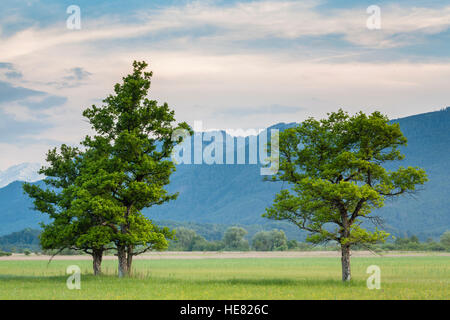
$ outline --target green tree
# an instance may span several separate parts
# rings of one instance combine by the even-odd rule
[[[288,249],[288,242],[285,233],[281,230],[274,230],[270,231],[263,231],[256,233],[252,239],[252,244],[253,248],[257,251],[282,251]]]
[[[196,251],[203,247],[207,245],[207,240],[202,237],[198,235],[195,231],[184,227],[176,228],[176,240],[172,242],[171,250],[190,251]]]
[[[416,235],[412,235],[409,240],[410,240],[410,242],[414,243],[418,243],[420,242],[417,236]]]
[[[447,249],[445,250],[450,250],[450,230],[448,230],[443,233],[440,238],[440,243]]]
[[[292,239],[287,242],[288,249],[293,250],[298,249],[300,246],[299,242],[297,241],[298,240]]]
[[[273,246],[271,234],[267,231],[262,231],[255,234],[252,239],[252,246],[254,250],[259,251],[271,251]]]
[[[370,231],[363,228],[360,224],[365,220],[378,223],[377,217],[370,216],[372,209],[383,207],[385,199],[416,191],[416,185],[425,183],[427,179],[425,172],[421,168],[401,167],[394,171],[388,171],[382,165],[387,162],[404,159],[398,148],[406,146],[407,140],[402,133],[398,124],[390,123],[387,117],[378,112],[367,115],[361,112],[352,116],[341,110],[329,114],[327,119],[317,120],[310,118],[296,127],[288,129],[280,134],[280,170],[272,179],[289,183],[289,189],[285,189],[276,195],[273,205],[266,209],[265,217],[278,220],[286,220],[309,232],[308,241],[314,243],[336,241],[341,247],[342,281],[351,280],[350,255],[351,246],[355,244],[371,244],[384,241],[389,236],[386,232],[377,229]]]
[[[133,66],[133,73],[123,78],[123,82],[115,85],[114,92],[105,99],[101,107],[93,106],[82,113],[89,121],[96,134],[92,137],[88,135],[82,144],[89,150],[90,160],[88,164],[91,175],[86,175],[84,183],[97,186],[91,189],[112,206],[110,221],[106,224],[112,231],[119,261],[119,277],[128,275],[131,269],[133,256],[152,250],[162,250],[168,247],[167,239],[173,238],[173,233],[167,228],[160,228],[140,213],[144,209],[176,199],[177,194],[170,194],[163,188],[170,182],[169,177],[176,170],[170,156],[175,145],[182,142],[182,138],[172,139],[178,129],[191,131],[185,122],[175,125],[174,111],[170,110],[168,104],[158,105],[157,101],[148,99],[147,97],[151,82],[152,72],[146,72],[147,63],[134,61]],[[96,184],[97,179],[101,179],[101,184]]]
[[[5,252],[0,250],[0,257],[5,256],[10,256],[13,254],[10,252]]]
[[[189,229],[182,227],[176,229],[176,231],[174,245],[175,248],[181,251],[192,251],[192,248],[195,240],[198,236],[194,230]]]
[[[48,166],[40,168],[39,173],[45,175],[44,186],[28,183],[23,184],[24,191],[33,199],[34,209],[49,215],[50,223],[41,225],[43,230],[39,237],[41,245],[43,250],[56,250],[56,254],[66,249],[82,251],[93,256],[93,269],[94,275],[100,274],[103,254],[112,240],[110,229],[104,225],[105,219],[105,212],[100,208],[89,208],[81,206],[84,201],[99,201],[95,198],[85,199],[86,192],[82,189],[83,174],[85,165],[85,158],[78,148],[71,147],[63,144],[59,151],[55,148],[49,151],[46,158]]]
[[[272,250],[279,251],[284,251],[288,249],[287,238],[283,230],[272,230],[271,233],[272,241],[273,245]]]
[[[240,227],[229,227],[224,234],[223,241],[225,246],[225,250],[245,251],[249,250],[249,245],[248,241],[244,238],[247,233],[247,232],[244,228]]]
[[[401,248],[405,248],[410,242],[410,239],[407,237],[403,238],[401,237],[397,237],[395,240],[395,245]]]

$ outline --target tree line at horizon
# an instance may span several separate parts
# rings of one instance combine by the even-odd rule
[[[192,229],[185,227],[180,227],[173,230],[176,232],[176,238],[169,241],[168,251],[183,251],[187,252],[198,251],[298,251],[322,251],[339,250],[338,244],[316,245],[294,239],[289,239],[283,231],[276,229],[255,232],[249,239],[246,228],[240,227],[228,227],[221,235],[221,239],[207,239]],[[355,246],[352,250],[369,250],[377,253],[387,251],[434,251],[439,252],[446,251],[450,251],[450,229],[441,235],[438,241],[429,238],[424,241],[420,241],[418,237],[414,235],[407,237],[397,237],[386,243],[367,246]],[[0,236],[0,255],[10,255],[13,253],[22,253],[28,255],[32,253],[36,255],[52,255],[57,252],[54,250],[43,250],[40,245],[39,238],[40,230],[28,228],[21,231],[15,232],[5,236]],[[61,255],[76,255],[83,254],[79,251],[67,249],[57,253]],[[230,234],[235,234],[241,240],[237,241],[230,241],[234,238]],[[228,233],[228,237],[224,235]]]
[[[134,61],[133,73],[123,78],[123,83],[114,85],[114,93],[105,98],[101,107],[93,106],[84,110],[83,115],[89,122],[95,134],[86,136],[78,148],[64,145],[47,152],[47,165],[40,170],[47,188],[29,183],[23,183],[23,189],[33,200],[35,209],[49,215],[51,222],[43,225],[40,240],[43,249],[62,250],[66,249],[79,250],[92,255],[94,275],[101,274],[102,258],[105,252],[114,251],[118,258],[118,274],[120,278],[130,274],[134,256],[153,250],[167,250],[170,239],[175,239],[175,233],[167,227],[160,227],[142,214],[142,209],[176,200],[178,194],[169,194],[165,189],[175,168],[170,156],[175,146],[183,141],[183,137],[172,138],[179,128],[192,133],[192,129],[184,122],[176,123],[174,111],[165,103],[161,105],[147,98],[153,72],[146,72],[147,63]],[[371,214],[372,209],[383,207],[385,199],[416,192],[416,186],[427,182],[425,170],[415,167],[399,167],[396,171],[386,170],[382,164],[391,161],[398,161],[404,158],[398,149],[408,143],[397,123],[390,123],[387,117],[376,111],[369,115],[360,112],[352,116],[340,109],[321,121],[311,118],[279,134],[279,145],[268,145],[268,150],[279,148],[279,171],[268,181],[283,181],[287,186],[276,195],[272,206],[262,215],[270,219],[287,221],[308,232],[307,241],[316,244],[335,242],[341,249],[342,281],[351,280],[350,253],[351,247],[377,244],[386,240],[390,234],[380,229],[368,230],[361,226],[365,220],[381,227],[381,220]],[[224,242],[239,248],[244,245],[242,231],[238,228],[224,234]],[[264,242],[263,236],[257,241]]]

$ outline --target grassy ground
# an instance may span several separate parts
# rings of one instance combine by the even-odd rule
[[[0,299],[221,299],[409,299],[450,299],[450,257],[433,256],[423,257],[388,257],[352,258],[353,281],[344,284],[340,280],[340,260],[336,258],[296,258],[222,259],[172,260],[135,260],[134,265],[134,276],[126,279],[115,278],[116,261],[104,261],[103,268],[106,275],[96,278],[92,274],[90,261],[54,261],[47,267],[47,261],[0,261]],[[68,265],[77,265],[82,269],[81,290],[69,290],[66,286],[67,276],[65,272]],[[366,286],[366,268],[371,265],[378,265],[381,269],[381,290],[369,290]]]

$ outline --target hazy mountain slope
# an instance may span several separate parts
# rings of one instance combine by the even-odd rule
[[[257,165],[180,165],[171,180],[168,190],[181,193],[177,200],[167,204],[145,210],[145,214],[155,220],[189,221],[198,223],[241,224],[262,224],[270,222],[260,216],[267,206],[271,204],[275,194],[282,188],[282,183],[264,182]],[[450,172],[449,168],[450,158],[450,108],[442,111],[423,114],[395,120],[400,123],[401,128],[408,140],[408,145],[403,151],[407,158],[400,163],[390,165],[391,169],[399,165],[406,166],[410,165],[423,167],[428,173],[430,180],[421,192],[413,199],[408,197],[386,202],[386,206],[376,212],[385,219],[388,229],[398,235],[417,234],[423,239],[429,236],[437,237],[444,231],[450,228],[450,213],[449,186]],[[30,210],[31,203],[22,192],[19,183],[14,183],[0,190],[0,204],[2,208],[0,215],[0,234],[4,234],[28,227],[35,227],[44,216]],[[277,124],[277,128],[282,129],[294,124]]]
[[[397,234],[413,233],[419,235],[423,238],[440,234],[446,230],[450,229],[450,154],[450,108],[439,112],[426,113],[396,120],[400,125],[403,132],[408,139],[408,146],[401,151],[405,154],[405,160],[396,165],[409,166],[418,166],[425,169],[430,181],[413,197],[408,196],[399,198],[393,201],[386,202],[386,206],[379,210],[380,214]]]
[[[23,193],[22,186],[22,182],[18,182],[16,181],[3,188],[0,189],[0,235],[3,235],[29,227],[35,228],[39,226],[39,222],[46,220],[44,215],[31,209],[32,207],[32,201]]]
[[[271,204],[274,196],[282,187],[281,183],[263,182],[256,165],[216,165],[212,166],[202,165],[193,165],[189,166],[179,166],[169,190],[181,192],[177,201],[145,211],[147,215],[158,220],[170,219],[171,220],[222,223],[264,223],[265,219],[260,217],[266,207]],[[402,150],[406,157],[404,161],[390,165],[391,168],[410,165],[423,167],[428,173],[430,180],[413,199],[409,196],[386,202],[386,206],[375,213],[384,219],[388,229],[398,235],[416,233],[422,237],[437,236],[450,227],[450,215],[449,186],[450,172],[448,166],[450,162],[450,107],[445,110],[394,120],[400,124],[401,128],[408,140],[408,146]],[[293,125],[280,124],[275,127],[282,129]]]

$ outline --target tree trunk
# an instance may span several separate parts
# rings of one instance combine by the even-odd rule
[[[127,264],[128,274],[131,274],[132,267],[133,253],[133,248],[132,246],[128,246],[127,251]]]
[[[342,281],[349,281],[351,280],[351,276],[350,257],[350,245],[341,245],[341,253],[342,273]]]
[[[129,272],[128,268],[127,253],[126,248],[125,246],[122,246],[118,247],[118,274],[119,278],[121,278],[127,276],[128,276]]]
[[[129,248],[127,245],[123,244],[124,245],[117,246],[118,254],[118,274],[119,278],[121,278],[129,275],[129,270],[130,272],[129,264],[131,267],[131,260],[129,263]],[[129,230],[129,223],[128,218],[131,212],[131,206],[127,206],[125,213],[125,223],[121,224],[121,233],[124,235],[128,234]]]
[[[101,267],[103,254],[103,250],[99,249],[95,249],[97,250],[93,250],[92,257],[93,255],[93,271],[95,276],[100,275],[101,273]]]

